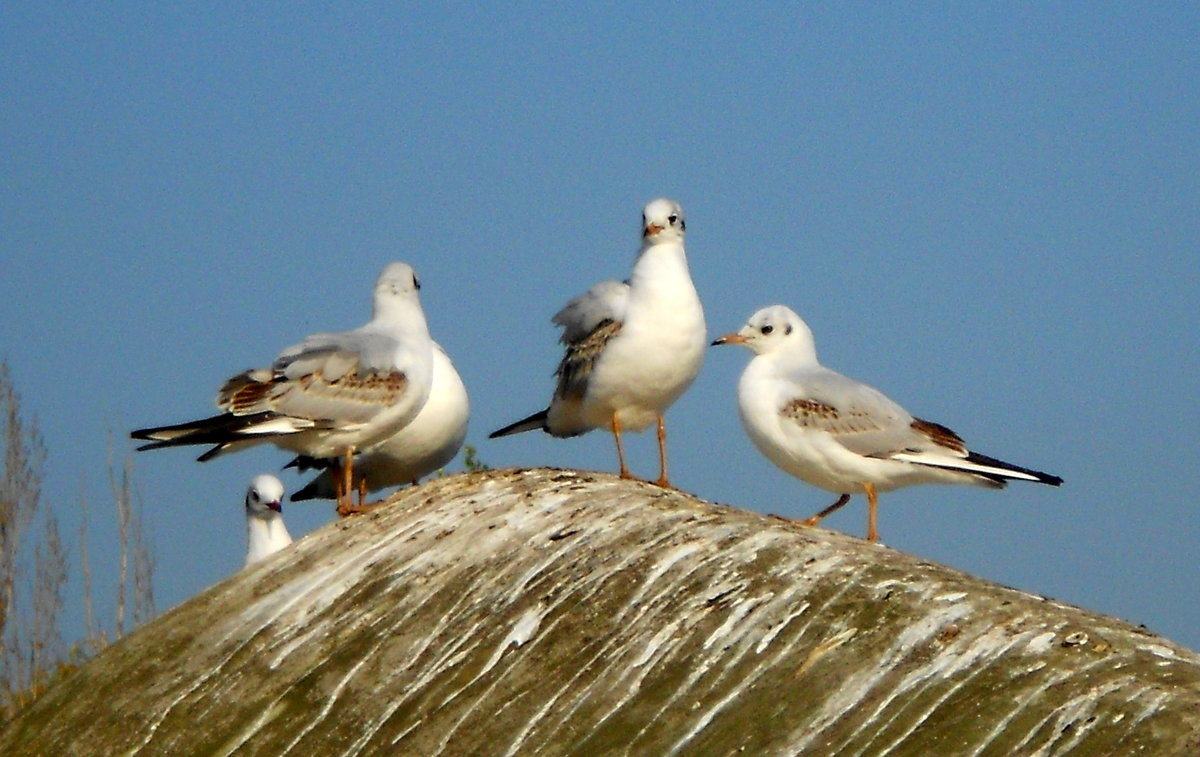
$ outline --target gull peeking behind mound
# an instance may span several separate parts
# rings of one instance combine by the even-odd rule
[[[248,489],[245,498],[245,507],[248,540],[245,566],[249,566],[284,548],[292,543],[292,539],[283,520],[282,513],[283,485],[277,477],[269,474],[255,476]]]

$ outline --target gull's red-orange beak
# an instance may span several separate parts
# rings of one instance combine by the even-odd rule
[[[746,338],[737,333],[730,333],[718,338],[711,343],[711,346],[715,346],[729,344],[746,344]]]
[[[655,235],[664,229],[665,227],[652,223],[648,223],[644,229],[643,236],[647,237]]]

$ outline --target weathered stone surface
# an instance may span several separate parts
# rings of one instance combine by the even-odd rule
[[[447,477],[401,493],[385,508],[330,525],[265,562],[230,578],[129,636],[46,694],[0,735],[0,754],[335,754],[676,755],[1200,754],[1200,657],[1120,621],[998,586],[855,538],[692,499],[686,495],[605,475],[548,470],[504,471]]]

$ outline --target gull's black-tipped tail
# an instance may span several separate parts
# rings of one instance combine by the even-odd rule
[[[1051,474],[1019,466],[994,458],[971,451],[965,459],[968,462],[1002,471],[998,478],[1016,480],[1027,480],[1054,486],[1060,486],[1063,482],[1062,478]],[[1009,472],[1013,475],[1004,475]]]
[[[548,409],[545,409],[514,423],[490,433],[488,438],[496,438],[532,430],[545,430],[548,412]]]
[[[184,440],[196,433],[206,433],[214,429],[224,426],[229,416],[226,413],[208,418],[172,425],[139,429],[130,432],[130,438],[149,441],[156,443],[151,445],[145,445],[138,449],[150,449],[187,443]]]
[[[258,413],[241,416],[226,413],[199,420],[167,426],[138,429],[130,432],[131,438],[150,442],[137,447],[138,451],[193,445],[214,445],[213,449],[209,450],[197,459],[203,462],[217,456],[234,443],[254,439],[244,433],[252,427],[274,420],[278,416],[270,410]],[[266,440],[264,435],[258,440]]]

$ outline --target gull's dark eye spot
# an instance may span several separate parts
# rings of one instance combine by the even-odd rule
[[[671,225],[675,225],[678,221],[678,216],[674,214],[673,214],[668,217],[668,220]]]
[[[792,333],[793,329],[791,325],[789,324],[785,329],[785,335],[789,335]]]
[[[760,332],[764,335],[768,335],[773,332],[774,328],[773,326],[768,324],[761,327]]]

